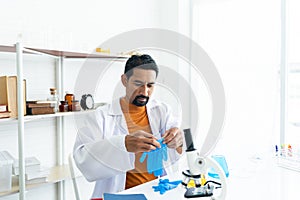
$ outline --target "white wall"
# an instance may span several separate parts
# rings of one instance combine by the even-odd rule
[[[203,47],[214,62],[219,72],[224,84],[226,99],[226,117],[224,127],[222,132],[223,136],[214,153],[221,153],[226,155],[233,174],[237,171],[243,173],[248,171],[250,166],[249,162],[252,158],[264,161],[272,156],[274,145],[278,142],[279,112],[279,75],[278,73],[280,61],[280,1],[267,0],[265,1],[254,0],[250,1],[246,0],[241,1],[237,0],[213,1],[202,0],[197,2],[193,11],[194,15],[193,38]]]
[[[157,0],[148,1],[144,0],[122,1],[113,0],[109,1],[99,0],[90,0],[83,2],[67,0],[63,1],[53,0],[55,1],[37,1],[33,0],[25,1],[17,0],[7,1],[1,0],[3,5],[0,14],[1,22],[0,44],[14,44],[19,38],[21,34],[25,46],[41,47],[51,49],[57,49],[86,50],[90,51],[109,38],[117,34],[134,29],[154,27],[171,29],[176,30],[177,14],[177,6],[176,2],[166,1],[162,3]]]

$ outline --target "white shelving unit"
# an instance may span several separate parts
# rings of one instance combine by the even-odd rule
[[[50,114],[42,115],[24,116],[24,106],[22,97],[24,92],[22,87],[23,73],[23,58],[24,54],[34,54],[51,57],[56,60],[56,87],[60,94],[62,94],[64,90],[63,85],[63,60],[68,58],[85,59],[89,58],[98,59],[106,59],[123,60],[127,58],[126,56],[121,56],[99,53],[90,54],[86,53],[42,49],[23,47],[21,43],[18,43],[14,46],[0,46],[0,52],[10,52],[16,54],[18,83],[17,84],[18,108],[19,118],[10,118],[0,119],[0,124],[5,123],[18,123],[18,144],[19,170],[19,181],[14,180],[12,190],[0,193],[0,197],[12,194],[19,193],[19,200],[26,200],[25,192],[29,189],[39,187],[46,184],[57,183],[58,199],[61,200],[65,199],[64,190],[64,185],[63,181],[70,178],[70,174],[67,165],[64,165],[64,124],[63,117],[73,115],[79,115],[93,112],[92,110],[88,111],[71,112]],[[25,185],[25,168],[24,145],[25,138],[24,133],[25,131],[24,124],[29,122],[41,120],[47,118],[52,118],[56,118],[56,137],[57,139],[56,143],[57,155],[56,166],[52,167],[50,171],[51,171],[47,182],[44,183]]]

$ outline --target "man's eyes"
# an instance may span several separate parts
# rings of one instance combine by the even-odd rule
[[[144,85],[141,83],[134,83],[134,85],[139,87]]]
[[[139,83],[135,82],[134,84],[135,86],[140,87],[144,85],[143,83]],[[153,87],[154,83],[151,83],[147,84],[147,87],[150,87],[148,88]]]
[[[155,83],[150,83],[152,84],[147,84],[147,88],[148,86],[149,88],[155,85],[153,84]]]

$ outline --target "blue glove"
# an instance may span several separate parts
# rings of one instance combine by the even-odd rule
[[[159,182],[158,186],[152,186],[152,188],[153,188],[155,192],[160,192],[160,194],[164,194],[167,190],[170,190],[175,188],[182,182],[181,180],[177,181],[169,182],[169,179],[160,179]]]
[[[156,149],[149,152],[144,152],[140,158],[140,160],[141,164],[145,160],[146,156],[148,156],[147,163],[147,170],[149,174],[153,174],[152,173],[157,177],[163,175],[163,160],[165,160],[165,162],[168,158],[167,153],[167,145],[162,143],[163,141],[163,139],[159,139],[158,142],[160,143],[161,147],[162,148],[156,148]]]

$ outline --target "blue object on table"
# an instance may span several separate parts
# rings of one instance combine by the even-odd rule
[[[152,188],[153,188],[155,192],[160,192],[160,194],[164,194],[167,191],[175,188],[182,182],[181,180],[175,181],[170,182],[169,179],[160,179],[159,182],[158,186],[152,186]]]
[[[225,157],[222,155],[213,155],[212,157],[222,168],[227,178],[229,175],[229,173],[227,163]],[[214,168],[210,168],[208,172],[208,175],[213,178],[219,179],[219,175],[216,172]]]
[[[104,200],[147,200],[147,199],[144,194],[117,194],[105,193],[103,194]]]
[[[147,170],[149,174],[153,174],[152,173],[157,177],[163,175],[164,172],[163,167],[163,160],[165,160],[165,162],[168,158],[167,151],[167,145],[165,144],[163,144],[163,139],[156,140],[160,143],[161,147],[162,148],[156,148],[156,149],[149,152],[144,152],[140,158],[140,162],[142,163],[146,159],[146,155],[148,157],[147,160]]]

